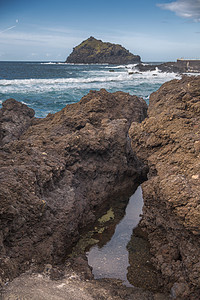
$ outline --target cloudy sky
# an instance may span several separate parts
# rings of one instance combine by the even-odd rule
[[[0,0],[0,60],[28,60],[35,61],[39,60],[50,61],[64,61],[74,46],[91,36],[93,36],[104,41],[108,41],[121,44],[133,53],[141,56],[143,61],[164,61],[175,60],[179,57],[192,58],[200,58],[200,0],[178,0],[174,1],[162,0],[103,0],[99,1],[89,0],[76,0],[72,1],[66,0],[16,0]]]

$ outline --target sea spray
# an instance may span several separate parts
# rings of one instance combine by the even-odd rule
[[[178,75],[174,73],[163,73],[158,70],[143,72],[139,72],[134,65],[86,65],[80,64],[78,65],[52,62],[0,62],[0,103],[10,97],[27,104],[36,111],[36,117],[44,117],[49,113],[55,113],[64,107],[68,104],[77,102],[91,90],[97,90],[104,88],[111,92],[122,91],[142,97],[148,102],[149,95],[160,87],[163,83],[172,79],[177,78]]]

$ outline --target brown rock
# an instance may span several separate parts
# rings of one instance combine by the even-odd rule
[[[200,260],[200,205],[199,201],[200,197],[200,157],[199,152],[200,130],[200,76],[196,77],[185,77],[181,80],[174,80],[164,84],[159,90],[151,95],[148,113],[149,117],[140,124],[133,123],[129,131],[132,141],[132,147],[135,152],[149,167],[148,181],[143,184],[143,193],[145,204],[143,211],[143,217],[142,224],[149,233],[149,238],[154,256],[154,263],[161,271],[166,280],[166,286],[170,287],[176,287],[176,291],[181,299],[195,299],[196,295],[200,295],[200,270],[195,266]],[[189,289],[183,289],[188,284]]]
[[[1,159],[0,181],[1,186],[0,193],[1,198],[0,221],[1,234],[0,239],[1,254],[0,261],[0,274],[3,280],[11,279],[29,266],[30,262],[51,264],[62,261],[67,251],[78,238],[80,229],[95,219],[94,213],[103,203],[114,197],[129,193],[133,189],[134,183],[139,183],[146,174],[146,170],[133,153],[130,144],[128,133],[129,126],[133,121],[141,122],[146,115],[147,107],[145,101],[135,96],[120,92],[111,94],[104,90],[98,92],[92,91],[77,104],[68,105],[62,110],[54,115],[49,115],[44,119],[35,120],[19,139],[4,145],[0,153]],[[7,114],[4,107],[3,115]]]
[[[65,270],[64,278],[53,280],[48,274],[44,273],[39,274],[35,273],[31,274],[23,274],[17,278],[14,279],[11,283],[6,286],[1,295],[3,300],[20,299],[28,299],[33,300],[37,299],[44,300],[82,300],[123,300],[127,299],[132,300],[170,300],[169,296],[158,293],[156,294],[136,288],[127,287],[119,280],[114,279],[96,280],[82,280],[80,275],[70,270]]]
[[[34,110],[19,102],[13,99],[9,99],[2,103],[2,108],[0,111],[0,146],[1,146],[14,140],[19,138],[27,129],[30,125],[35,113]]]

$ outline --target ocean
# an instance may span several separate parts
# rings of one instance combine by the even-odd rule
[[[142,97],[148,102],[150,94],[155,91],[165,82],[175,78],[180,78],[180,76],[174,73],[163,73],[158,70],[139,73],[136,69],[134,65],[104,65],[96,64],[92,65],[70,64],[50,62],[0,62],[0,107],[2,102],[9,98],[13,98],[25,104],[34,109],[36,113],[36,117],[44,117],[49,113],[54,113],[60,110],[68,104],[77,102],[91,90],[97,90],[104,88],[110,92],[122,91]]]

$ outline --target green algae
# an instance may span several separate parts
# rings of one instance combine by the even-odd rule
[[[99,228],[95,227],[95,231],[100,234],[102,234],[104,232],[105,228],[106,227],[103,227]]]
[[[91,230],[87,232],[82,235],[77,243],[73,248],[69,257],[75,257],[81,254],[84,254],[90,248],[94,245],[100,243],[101,237],[105,230],[109,228],[108,227],[107,224],[114,220],[114,212],[112,208],[111,208],[101,217],[100,217],[95,225]]]
[[[106,212],[107,213],[102,216],[102,217],[98,219],[98,221],[100,224],[105,223],[111,220],[114,220],[115,216],[114,217],[114,212],[112,208],[111,208]]]
[[[98,243],[100,241],[98,240],[93,238],[94,231],[89,231],[89,232],[82,236],[81,237],[77,243],[73,248],[71,254],[70,253],[69,257],[75,257],[81,254],[84,254],[87,250],[87,248],[92,246]]]
[[[133,286],[141,288],[155,292],[161,292],[163,288],[162,283],[161,274],[155,269],[151,263],[151,258],[150,247],[146,233],[138,225],[133,231],[131,238],[126,247],[128,252],[129,265],[127,269],[127,279],[129,283]],[[96,217],[96,221],[94,225],[89,227],[89,231],[84,232],[81,236],[78,242],[74,248],[69,256],[73,258],[78,256],[81,254],[87,254],[90,249],[94,246],[97,245],[99,249],[100,249],[110,241],[115,231],[117,224],[121,221],[124,216],[126,206],[127,202],[118,198],[117,200],[112,202],[112,206],[103,208],[101,212],[99,211]]]
[[[125,209],[129,199],[129,195],[118,195],[118,199],[111,202],[109,206],[101,207],[101,210],[97,210],[96,222],[83,230],[80,235],[79,239],[75,246],[70,249],[67,256],[70,257],[75,257],[85,253],[93,246],[96,244],[100,248],[104,246],[112,237],[114,233],[116,225],[118,224],[123,217],[125,213]],[[131,190],[130,194],[133,192]]]

